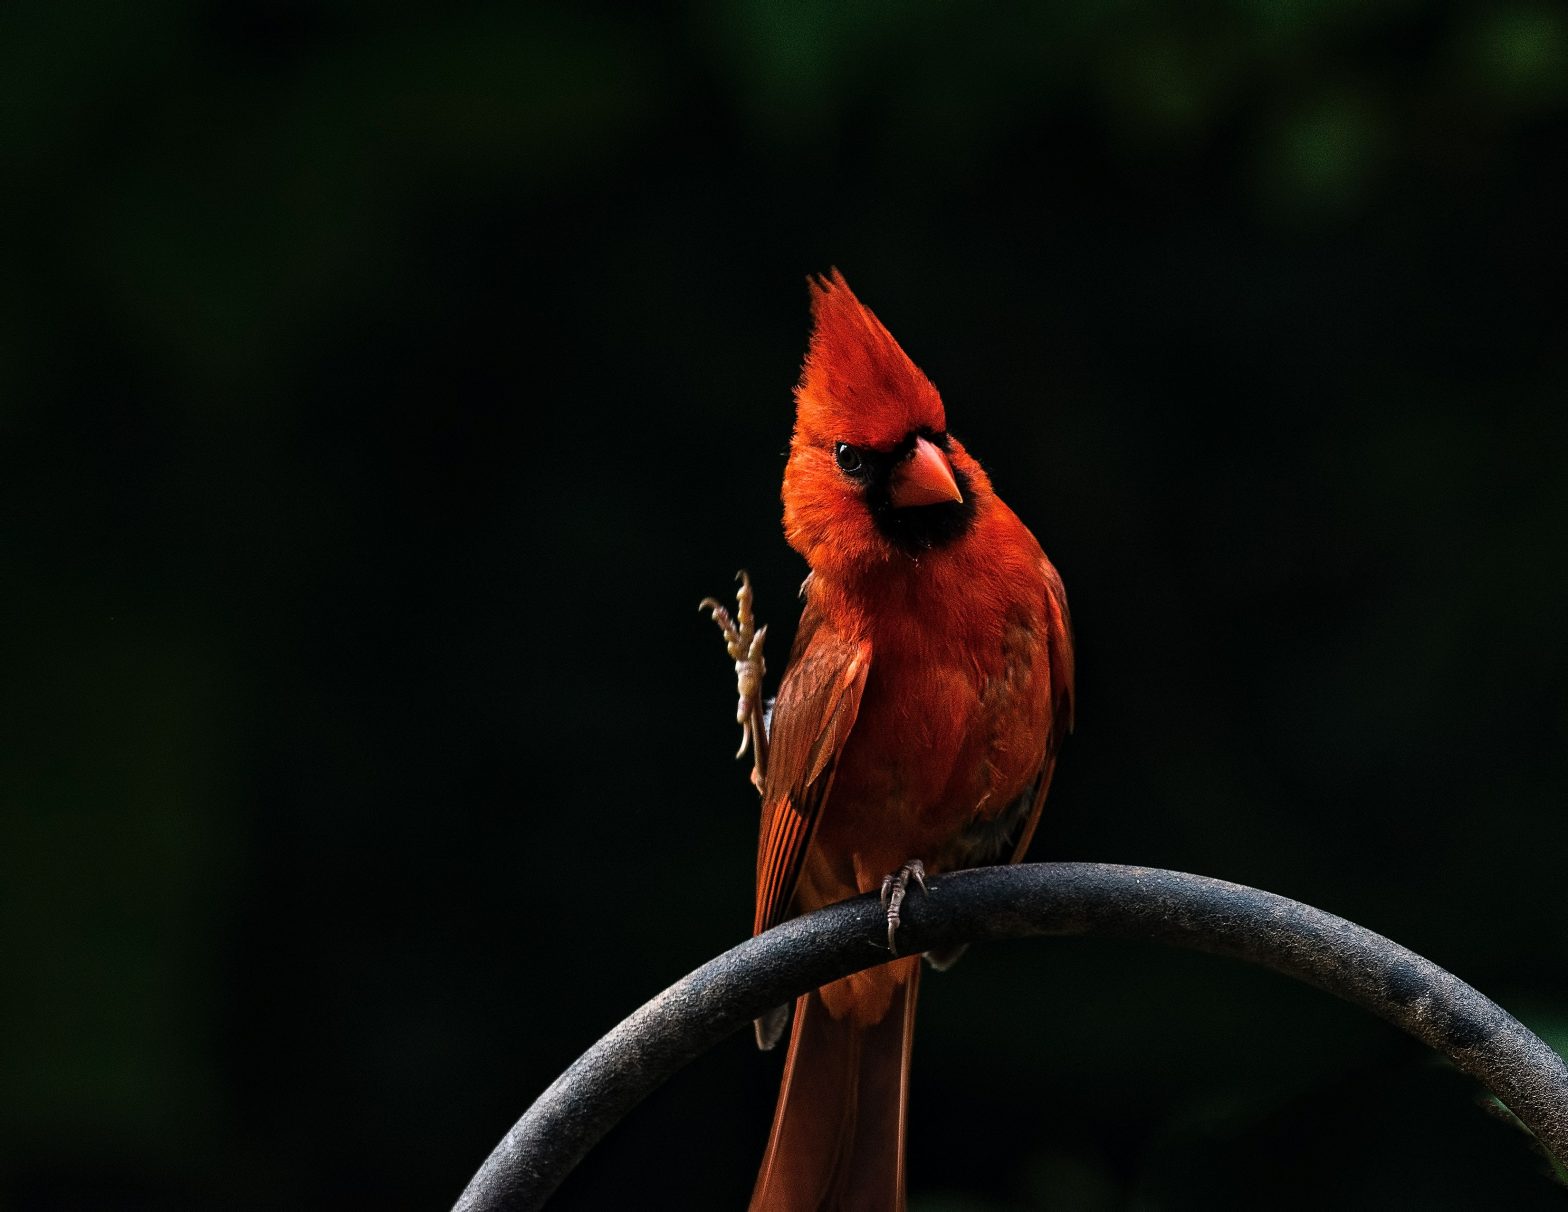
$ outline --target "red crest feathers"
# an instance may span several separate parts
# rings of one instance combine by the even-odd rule
[[[844,441],[853,445],[886,448],[896,444],[912,431],[923,428],[939,432],[946,430],[944,407],[938,392],[872,312],[859,301],[836,268],[824,278],[809,278],[814,325],[801,381],[797,389],[797,429],[818,440]]]

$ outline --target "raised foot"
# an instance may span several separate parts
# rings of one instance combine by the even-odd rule
[[[901,922],[901,908],[911,882],[923,892],[927,891],[924,866],[922,860],[912,859],[904,864],[897,872],[884,877],[880,893],[881,902],[886,911],[888,945],[891,952],[897,955],[896,934]]]
[[[750,746],[754,757],[752,780],[760,790],[765,769],[767,741],[761,692],[766,669],[762,653],[767,627],[756,628],[753,607],[753,590],[747,573],[743,570],[738,573],[737,607],[734,616],[716,599],[709,597],[699,602],[699,610],[709,611],[721,631],[728,653],[735,663],[738,697],[736,719],[742,729],[742,740],[735,757],[743,757]]]

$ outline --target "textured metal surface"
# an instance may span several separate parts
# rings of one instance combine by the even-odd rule
[[[1280,896],[1209,878],[1163,870],[1099,864],[1034,864],[960,872],[930,881],[930,895],[907,900],[899,945],[907,952],[1030,935],[1090,935],[1145,939],[1254,962],[1322,989],[1377,1014],[1437,1050],[1496,1094],[1559,1162],[1568,1163],[1568,1067],[1541,1040],[1485,996],[1417,954],[1353,923]],[[633,1013],[574,1063],[537,1099],[486,1160],[455,1206],[463,1212],[511,1212],[541,1207],[572,1168],[631,1108],[677,1070],[763,1012],[815,986],[886,960],[885,919],[874,897],[861,897],[785,923],[707,963]]]

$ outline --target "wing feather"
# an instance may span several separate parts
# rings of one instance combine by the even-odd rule
[[[755,932],[760,933],[785,919],[817,821],[831,789],[836,761],[855,722],[871,658],[870,642],[845,635],[833,627],[807,600],[788,667],[773,709],[759,840]]]
[[[1048,561],[1043,561],[1046,585],[1046,658],[1048,663],[1051,716],[1048,741],[1042,766],[1028,795],[1032,795],[1032,803],[1008,861],[1015,864],[1023,859],[1038,825],[1054,771],[1056,757],[1063,740],[1074,726],[1075,658],[1070,616],[1064,586],[1058,573]]]

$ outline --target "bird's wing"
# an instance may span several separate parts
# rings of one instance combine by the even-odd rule
[[[757,864],[756,934],[774,926],[787,915],[814,828],[831,788],[836,761],[855,722],[871,660],[871,643],[842,633],[808,600],[772,714]]]
[[[1070,616],[1064,587],[1056,569],[1042,557],[1046,587],[1046,639],[1045,649],[1049,675],[1050,715],[1049,733],[1042,766],[1026,795],[1031,799],[1027,816],[1012,848],[1008,862],[1017,863],[1024,857],[1038,824],[1054,770],[1056,758],[1062,742],[1074,724],[1074,696],[1075,658]]]

